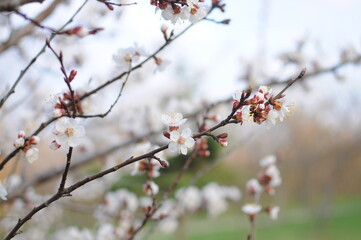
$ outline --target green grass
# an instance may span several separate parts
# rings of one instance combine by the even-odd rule
[[[267,216],[261,214],[258,218],[257,227],[257,240],[306,240],[337,240],[342,239],[353,240],[357,240],[361,239],[361,202],[359,198],[354,200],[345,202],[333,206],[332,211],[327,218],[317,217],[311,210],[294,209],[284,210],[281,214],[280,219],[276,221],[269,220]],[[249,224],[244,215],[239,210],[239,214],[233,214],[236,210],[233,213],[229,212],[215,219],[208,219],[207,216],[197,216],[186,219],[182,224],[178,232],[172,235],[163,235],[157,231],[149,240],[216,240],[220,239],[224,240],[245,239],[249,230]]]

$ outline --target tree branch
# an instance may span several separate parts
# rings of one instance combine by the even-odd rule
[[[36,3],[42,3],[46,0],[2,0],[0,3],[0,12],[7,11],[12,11],[17,9],[22,6],[26,4],[38,2]]]

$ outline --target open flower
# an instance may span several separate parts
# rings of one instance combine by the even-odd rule
[[[251,217],[253,217],[259,213],[262,209],[262,207],[261,206],[257,204],[251,203],[252,204],[247,204],[242,207],[242,211]]]
[[[62,118],[57,121],[57,122],[54,128],[53,133],[57,136],[56,138],[56,142],[61,145],[66,144],[70,147],[75,147],[79,145],[81,139],[85,134],[85,130],[83,126],[79,125],[75,119],[66,118]]]
[[[263,191],[263,187],[262,186],[257,179],[253,178],[254,179],[250,179],[246,184],[246,188],[248,193],[255,196],[259,196]]]
[[[39,150],[36,148],[31,148],[27,150],[25,156],[28,161],[28,162],[32,164],[34,161],[38,160],[38,158]]]
[[[149,181],[146,182],[143,186],[143,191],[148,195],[154,195],[158,193],[159,191],[159,186],[154,182],[149,180]]]
[[[120,49],[117,52],[117,54],[113,55],[113,59],[121,71],[124,71],[128,70],[131,65],[131,63],[135,63],[138,62],[141,56],[145,56],[147,55],[144,50],[136,45],[133,47],[132,47]]]
[[[188,120],[184,118],[183,117],[182,113],[170,112],[172,113],[162,114],[162,115],[161,119],[163,123],[169,126],[169,130],[176,130]]]
[[[181,153],[184,155],[186,155],[188,150],[188,148],[192,148],[194,146],[195,142],[195,141],[192,137],[192,133],[191,129],[187,128],[186,128],[182,130],[182,134],[177,131],[172,131],[170,134],[171,143],[170,143],[168,147],[170,151],[175,152]]]

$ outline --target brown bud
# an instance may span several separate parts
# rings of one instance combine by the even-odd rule
[[[163,134],[166,138],[170,139],[170,133],[168,131],[164,131]]]
[[[167,168],[169,167],[169,163],[166,161],[160,160],[159,163],[160,163],[162,167]]]
[[[210,151],[208,150],[201,150],[197,152],[198,156],[203,157],[209,157],[210,155]]]
[[[75,70],[71,70],[69,77],[69,82],[71,82],[75,77],[77,73],[77,71]]]
[[[222,133],[218,135],[217,138],[224,139],[228,137],[228,134],[226,133]]]
[[[224,19],[224,20],[220,22],[223,24],[229,25],[228,24],[230,23],[231,19]]]

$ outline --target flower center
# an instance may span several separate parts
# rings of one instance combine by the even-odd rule
[[[180,145],[184,145],[185,141],[186,141],[183,137],[179,137],[178,141],[176,142]]]
[[[69,137],[73,136],[74,134],[74,129],[72,128],[67,128],[65,132],[65,134]]]
[[[124,56],[124,60],[127,62],[131,62],[132,61],[132,57],[128,54]]]

